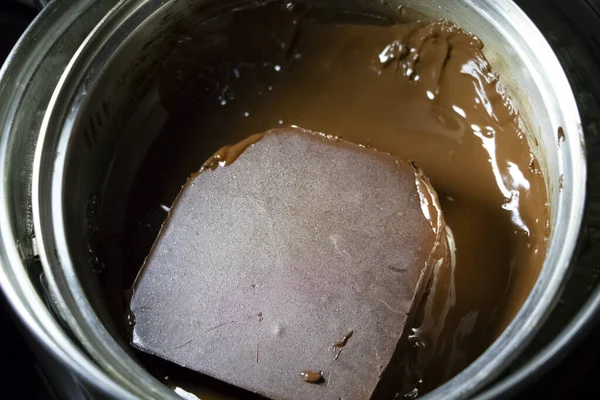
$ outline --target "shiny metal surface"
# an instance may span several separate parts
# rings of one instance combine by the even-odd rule
[[[571,348],[577,345],[584,335],[589,332],[599,319],[598,312],[600,308],[600,288],[597,288],[590,299],[573,319],[553,341],[542,351],[537,354],[515,373],[510,375],[495,385],[481,393],[478,398],[482,400],[494,399],[517,393],[519,388],[521,388],[528,380],[537,379],[555,365],[561,358],[566,356]]]
[[[118,397],[170,397],[175,395],[141,368],[110,334],[110,322],[94,294],[94,275],[81,230],[91,195],[105,190],[106,176],[116,172],[129,176],[135,172],[122,166],[136,163],[156,132],[146,131],[145,141],[139,141],[140,131],[124,138],[115,137],[110,127],[134,126],[152,115],[154,128],[160,125],[161,115],[156,88],[152,82],[152,63],[159,60],[173,38],[165,38],[175,24],[194,23],[185,19],[191,7],[217,2],[123,0],[97,26],[70,61],[57,85],[46,113],[45,106],[61,71],[83,37],[115,1],[96,2],[96,14],[86,21],[77,13],[68,14],[55,3],[43,13],[45,17],[62,10],[62,17],[81,24],[78,36],[70,41],[71,49],[53,57],[60,60],[52,71],[54,78],[40,85],[46,97],[37,97],[40,119],[45,114],[36,151],[33,194],[35,245],[29,239],[33,235],[29,211],[29,187],[21,181],[28,181],[32,155],[22,157],[36,139],[40,120],[32,127],[3,127],[0,154],[5,181],[0,189],[2,208],[0,217],[2,244],[0,281],[17,311],[41,340],[75,370],[111,395]],[[544,38],[524,14],[510,1],[465,1],[449,4],[444,1],[402,2],[432,17],[448,17],[486,42],[486,54],[501,76],[514,78],[503,81],[520,109],[531,132],[541,143],[541,158],[546,169],[553,221],[553,233],[547,259],[539,280],[522,310],[500,338],[475,362],[455,378],[429,395],[433,398],[463,398],[473,395],[492,380],[519,353],[540,327],[555,301],[565,278],[579,231],[585,193],[585,157],[578,113],[572,93],[561,67]],[[55,306],[65,323],[99,368],[65,335],[44,305],[31,283],[37,279],[34,272],[26,274],[26,261],[36,259],[34,247],[38,249]],[[83,148],[83,129],[102,107],[104,99],[111,99],[111,109],[120,110],[99,131],[91,153]],[[7,77],[18,72],[19,65],[15,55],[33,57],[21,46],[3,68],[0,92],[18,100],[14,94],[21,86],[6,92]],[[16,100],[12,111],[0,109],[2,121],[18,121],[13,112],[23,109]],[[117,203],[125,193],[126,187],[111,187],[110,201]],[[15,132],[30,132],[29,142],[15,147]],[[556,133],[559,125],[566,131],[566,141],[558,147]],[[19,45],[38,46],[31,37],[35,24]],[[54,25],[39,18],[37,32]],[[226,9],[241,1],[218,4],[219,8]],[[55,36],[49,36],[43,42],[50,48]],[[79,1],[80,7],[86,10],[91,1]],[[33,70],[41,61],[28,59]],[[36,71],[16,82],[28,82]],[[558,183],[562,174],[564,183],[562,192]]]
[[[41,268],[38,262],[31,213],[31,174],[34,149],[40,125],[53,89],[70,57],[97,21],[114,5],[115,1],[76,1],[69,3],[54,0],[38,17],[25,33],[10,54],[0,72],[0,97],[11,100],[0,103],[0,170],[3,180],[0,187],[0,285],[9,302],[23,322],[45,349],[89,383],[93,383],[108,393],[127,398],[128,394],[101,370],[66,333],[56,318],[49,312],[48,305],[40,295]]]
[[[510,367],[503,377],[480,396],[486,399],[515,394],[524,388],[533,386],[529,392],[530,396],[535,387],[549,386],[542,390],[547,393],[556,393],[556,398],[565,395],[569,385],[564,382],[557,382],[556,388],[552,380],[570,373],[579,374],[584,367],[572,363],[586,359],[588,355],[593,364],[594,354],[589,347],[593,339],[589,337],[592,330],[597,331],[600,320],[600,285],[598,287],[600,250],[598,233],[600,209],[598,201],[600,190],[599,158],[600,154],[600,104],[597,99],[600,88],[597,78],[600,66],[598,12],[600,5],[599,1],[576,1],[567,3],[560,0],[548,0],[541,9],[537,0],[518,0],[517,2],[545,35],[558,57],[568,77],[578,103],[586,140],[588,172],[585,214],[577,252],[567,284],[556,307],[540,332],[522,355]],[[593,382],[586,383],[583,376],[572,383],[571,388],[582,394],[595,387]],[[569,393],[573,398],[578,395]]]

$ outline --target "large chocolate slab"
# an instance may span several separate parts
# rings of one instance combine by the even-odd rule
[[[443,223],[436,196],[425,177],[409,163],[380,152],[296,128],[273,130],[230,149],[223,149],[202,172],[190,179],[179,195],[135,283],[131,306],[135,319],[132,342],[139,349],[233,384],[276,399],[366,399],[382,388],[383,379],[398,380],[385,371],[406,336],[405,328],[444,246]]]

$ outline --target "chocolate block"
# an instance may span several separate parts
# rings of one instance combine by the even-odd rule
[[[182,188],[134,285],[131,309],[135,316],[132,344],[142,350],[237,386],[276,399],[366,399],[378,396],[397,377],[390,372],[406,338],[405,331],[435,264],[442,264],[446,243],[444,226],[436,195],[423,174],[411,164],[387,154],[299,128],[272,130],[220,151]]]

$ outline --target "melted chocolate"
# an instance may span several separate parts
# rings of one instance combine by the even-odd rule
[[[340,348],[344,347],[348,341],[352,336],[353,335],[353,331],[351,331],[343,337],[341,341],[333,343],[332,346]],[[396,272],[400,272],[404,269],[391,268],[393,272],[394,271]]]
[[[305,370],[300,373],[300,375],[303,381],[310,383],[322,383],[324,380],[323,375],[323,371],[319,371],[315,372],[316,371]]]
[[[279,3],[258,9],[242,10],[218,16],[187,33],[164,66],[161,88],[162,99],[171,116],[140,171],[131,196],[131,219],[125,230],[126,264],[134,267],[127,275],[131,284],[166,215],[159,205],[171,204],[190,173],[197,170],[216,149],[244,139],[252,132],[261,132],[276,126],[298,125],[373,147],[413,161],[428,175],[439,194],[446,221],[454,234],[456,249],[455,268],[443,270],[435,275],[411,338],[416,350],[414,365],[421,375],[417,393],[425,392],[455,375],[485,350],[516,314],[535,282],[545,256],[549,222],[545,184],[538,162],[532,154],[517,113],[482,53],[483,43],[448,22],[393,24],[389,17],[382,18],[296,7],[289,11]],[[159,363],[158,376],[171,367]]]

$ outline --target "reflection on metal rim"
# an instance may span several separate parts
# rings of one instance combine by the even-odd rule
[[[7,175],[11,167],[18,168],[14,165],[9,165],[9,146],[15,146],[12,136],[20,128],[16,109],[36,88],[31,87],[35,77],[44,72],[44,68],[39,68],[49,56],[54,55],[52,67],[58,71],[54,74],[57,80],[60,75],[60,60],[65,64],[70,57],[69,51],[74,51],[78,45],[77,41],[63,47],[64,54],[61,58],[51,53],[53,47],[64,35],[72,34],[71,40],[86,35],[90,30],[90,22],[99,20],[113,4],[108,1],[97,2],[89,1],[66,2],[54,1],[40,14],[23,35],[6,60],[0,72],[0,95],[12,102],[4,102],[0,108],[0,114],[3,125],[0,131],[0,163],[4,177],[0,190],[0,285],[9,302],[23,323],[46,350],[86,381],[108,394],[122,398],[132,398],[130,394],[118,385],[85,354],[64,331],[57,320],[52,316],[33,284],[26,267],[22,249],[18,246],[23,240],[19,227],[15,226],[14,209],[22,204],[14,204],[15,192],[24,188],[11,186],[11,181]],[[26,117],[33,120],[33,113],[45,111],[47,97],[39,96]],[[49,85],[52,75],[47,75],[43,77]],[[19,213],[26,214],[28,210],[19,210]],[[37,128],[31,127],[33,133],[37,133]],[[88,19],[79,20],[84,14]],[[25,182],[18,182],[27,188]]]
[[[554,340],[516,372],[487,390],[481,393],[477,398],[482,400],[493,399],[503,396],[509,396],[518,392],[520,388],[524,385],[526,380],[530,380],[538,378],[549,370],[570,353],[567,351],[577,345],[593,327],[597,324],[600,319],[600,287],[598,287],[583,308],[573,319],[571,323],[565,328],[561,332]]]

